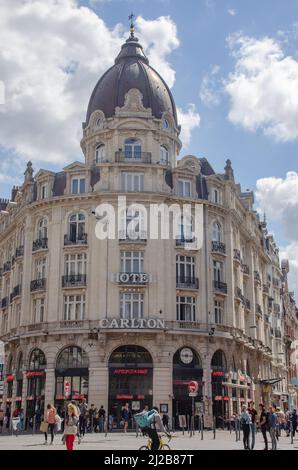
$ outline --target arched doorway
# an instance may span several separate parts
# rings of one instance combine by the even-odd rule
[[[132,413],[133,414],[142,410],[147,405],[150,409],[153,405],[153,363],[151,355],[145,348],[134,345],[127,345],[117,348],[111,355],[109,361],[109,402],[108,407],[109,415],[113,415],[113,427],[120,427],[123,406],[128,403]],[[132,425],[132,420],[130,420],[130,428]]]
[[[42,350],[38,349],[34,349],[31,353],[29,360],[27,374],[26,372],[27,382],[27,397],[26,416],[29,421],[32,420],[35,414],[42,414],[44,410],[45,388],[45,384],[46,374],[45,370],[46,366],[46,359],[45,355]]]
[[[199,385],[198,394],[194,399],[195,403],[195,415],[198,415],[200,410],[200,404],[203,400],[203,393],[202,389],[203,385],[202,381],[203,373],[202,361],[196,351],[189,347],[183,347],[174,353],[173,362],[173,416],[175,420],[175,427],[179,428],[179,416],[184,415],[186,420],[190,420],[192,413],[192,399],[189,395],[188,388],[189,381],[197,381]]]
[[[212,379],[212,391],[213,411],[213,415],[216,419],[216,426],[220,427],[224,427],[224,421],[228,416],[228,403],[229,399],[227,386],[224,384],[228,378],[227,363],[226,356],[222,350],[217,350],[214,354],[211,361]]]
[[[59,353],[56,363],[55,374],[55,405],[58,409],[64,406],[65,398],[64,385],[67,381],[70,386],[70,393],[67,399],[72,400],[79,400],[85,397],[88,402],[89,371],[89,361],[87,353],[82,348],[75,346],[68,346]]]

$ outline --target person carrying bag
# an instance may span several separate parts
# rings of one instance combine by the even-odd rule
[[[76,435],[78,431],[78,424],[79,420],[77,414],[77,409],[71,402],[68,406],[67,412],[67,416],[65,418],[65,422],[64,433],[66,446],[67,450],[72,451],[75,438]]]

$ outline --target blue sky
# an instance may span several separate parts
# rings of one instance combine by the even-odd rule
[[[53,115],[60,120],[59,128],[70,126],[69,117],[82,121],[82,111],[75,110],[71,100],[81,100],[80,107],[86,110],[89,97],[97,79],[113,60],[121,42],[117,42],[129,26],[128,17],[131,11],[149,23],[164,15],[175,25],[179,46],[172,44],[166,27],[162,36],[164,42],[169,44],[168,50],[160,57],[161,69],[175,71],[175,81],[172,90],[177,106],[185,111],[191,103],[200,119],[200,125],[192,127],[190,143],[182,152],[207,158],[216,171],[222,172],[227,158],[232,160],[236,180],[241,183],[242,189],[256,189],[256,182],[260,180],[258,205],[266,210],[271,228],[282,247],[288,249],[287,255],[294,249],[298,252],[298,236],[291,222],[298,212],[298,196],[289,204],[286,193],[288,189],[298,193],[298,177],[288,181],[287,172],[297,172],[298,104],[298,0],[150,0],[87,0],[75,2],[64,0],[64,5],[69,4],[68,10],[62,5],[55,13],[69,15],[72,24],[77,18],[87,30],[78,33],[84,46],[93,40],[90,58],[84,69],[77,63],[82,62],[78,44],[69,51],[77,58],[69,61],[78,72],[74,74],[72,87],[69,93],[61,92],[61,107],[57,102]],[[67,153],[67,140],[62,132],[57,137],[57,146],[46,160],[39,158],[40,148],[34,153],[34,143],[44,139],[44,149],[47,153],[47,143],[40,126],[44,125],[44,132],[55,132],[54,126],[42,114],[43,107],[35,97],[30,103],[30,112],[18,122],[14,130],[12,124],[3,124],[6,130],[1,133],[1,120],[5,115],[0,109],[0,196],[8,197],[13,180],[21,177],[26,159],[32,158],[36,170],[40,166],[52,169],[60,169],[68,160],[58,155],[58,144]],[[81,5],[93,10],[103,22],[101,26],[102,42],[93,44],[95,37],[88,35],[88,24],[93,25],[94,19],[78,10]],[[22,130],[22,124],[29,117],[41,137],[32,136],[32,144],[18,145],[30,130]],[[48,33],[50,39],[58,34],[54,16],[45,22],[43,28],[49,28]],[[256,73],[245,60],[256,57],[264,61],[264,71],[261,66]],[[10,26],[10,35],[28,36],[28,29],[23,31],[15,18],[15,25]],[[79,148],[74,139],[71,152],[72,160],[83,158]],[[31,88],[22,102],[23,108],[32,95],[40,93],[38,85]],[[36,23],[36,11],[26,16],[27,26],[32,21],[32,36]],[[11,64],[7,60],[4,64],[4,76],[9,76]],[[248,85],[251,94],[242,107],[244,94]],[[64,22],[64,30],[73,38],[73,24],[66,28]],[[73,93],[88,79],[83,93]],[[254,110],[250,103],[257,95],[259,103]],[[9,19],[9,0],[2,14]],[[204,98],[202,92],[203,83],[209,95],[209,100]],[[110,34],[117,37],[112,46],[108,38]],[[52,9],[47,12],[53,14],[55,0],[49,0]],[[9,117],[21,107],[16,106],[13,110],[9,109]],[[53,79],[47,87],[55,87],[55,73]],[[298,256],[296,252],[295,268],[298,274]],[[44,60],[44,51],[40,50],[40,62]],[[45,104],[51,109],[51,98]],[[153,38],[155,45],[158,49],[158,40]],[[73,19],[70,10],[78,15]],[[38,110],[33,118],[35,104]],[[157,33],[158,23],[152,30]],[[47,59],[45,67],[51,67]],[[120,33],[115,27],[120,24]],[[98,38],[101,33],[98,25]]]

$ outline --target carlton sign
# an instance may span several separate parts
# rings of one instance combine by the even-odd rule
[[[150,319],[142,318],[137,319],[109,318],[106,318],[99,320],[99,328],[106,329],[165,329],[165,321],[161,319],[149,318]]]

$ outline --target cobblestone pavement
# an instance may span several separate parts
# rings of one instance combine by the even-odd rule
[[[211,431],[204,431],[204,440],[201,440],[201,435],[197,432],[191,438],[186,432],[184,435],[180,432],[174,433],[170,445],[171,449],[176,450],[239,450],[243,449],[242,441],[236,442],[236,438],[235,433],[231,433],[227,431],[217,431],[215,441]],[[79,446],[76,438],[75,449],[82,450],[136,450],[142,445],[147,444],[147,439],[140,436],[136,437],[135,433],[111,433],[107,435],[94,433],[96,434],[86,434]],[[44,439],[43,435],[39,433],[34,435],[29,434],[25,434],[17,436],[4,434],[0,435],[0,451],[3,450],[61,450],[65,449],[61,441],[62,434],[55,435],[54,445],[43,445]],[[293,444],[290,443],[290,439],[283,435],[278,442],[278,450],[298,450],[298,435],[294,440]],[[257,433],[255,450],[262,450],[264,446],[261,434]],[[50,436],[48,436],[48,442],[50,442]],[[269,448],[271,447],[269,440]]]

